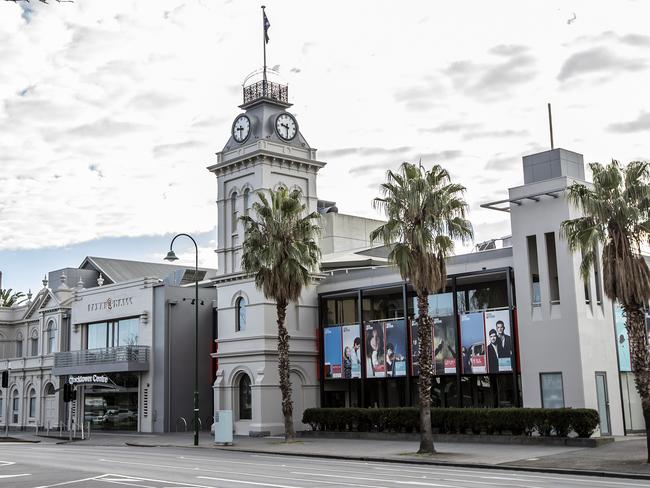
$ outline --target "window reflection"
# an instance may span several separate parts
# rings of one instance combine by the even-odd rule
[[[137,345],[139,339],[138,335],[139,323],[138,317],[108,322],[92,323],[87,325],[87,349],[95,349],[120,346]]]

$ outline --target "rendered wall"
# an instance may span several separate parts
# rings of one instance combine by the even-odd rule
[[[614,435],[623,434],[622,411],[619,390],[619,379],[613,328],[612,303],[603,295],[600,305],[596,303],[596,283],[592,272],[590,285],[591,304],[585,303],[583,282],[579,275],[580,254],[571,253],[559,234],[560,222],[580,215],[567,202],[563,192],[555,195],[543,195],[528,199],[522,199],[510,205],[513,246],[513,256],[519,327],[519,341],[522,353],[522,387],[524,407],[541,407],[540,372],[561,372],[563,377],[564,400],[567,407],[580,407],[597,408],[595,372],[606,372],[609,393],[611,428]],[[510,198],[515,199],[565,188],[575,180],[565,176],[510,189]],[[560,303],[551,303],[547,254],[544,233],[554,232],[559,283]],[[540,306],[533,306],[527,236],[536,236],[541,297]]]

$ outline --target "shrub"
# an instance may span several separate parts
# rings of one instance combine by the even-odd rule
[[[531,435],[534,431],[543,436],[552,436],[567,437],[572,430],[580,437],[590,437],[597,427],[599,420],[598,413],[591,409],[497,408],[493,409],[455,408],[433,408],[431,412],[432,426],[434,432],[453,434],[459,433],[490,434]],[[400,408],[312,408],[304,410],[302,422],[311,426],[312,430],[340,432],[419,432],[419,409],[415,407],[404,407]]]
[[[599,425],[599,415],[597,411],[592,409],[567,409],[571,427],[575,431],[579,437],[586,438],[590,437]]]

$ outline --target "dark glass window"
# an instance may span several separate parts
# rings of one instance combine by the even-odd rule
[[[33,419],[36,415],[36,393],[34,389],[31,389],[29,395],[29,417]]]
[[[243,373],[239,381],[239,420],[252,420],[252,397],[251,382],[249,376]]]
[[[246,328],[246,307],[247,303],[244,297],[239,297],[236,301],[235,311],[236,315],[235,320],[236,318],[236,331],[244,331]]]
[[[325,326],[332,325],[346,325],[358,323],[357,302],[356,293],[353,297],[330,298],[323,300],[323,305],[324,309],[323,320]]]

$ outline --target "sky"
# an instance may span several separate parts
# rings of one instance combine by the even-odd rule
[[[542,1],[355,1],[265,0],[270,25],[266,57],[288,83],[291,108],[309,145],[318,149],[317,157],[328,164],[318,176],[318,198],[335,201],[341,213],[378,218],[371,204],[387,171],[406,161],[444,165],[457,183],[465,185],[477,242],[510,234],[508,214],[480,208],[480,204],[507,198],[507,188],[523,184],[522,156],[550,149],[547,104],[552,103],[555,146],[579,152],[587,162],[650,160],[650,35],[647,29],[650,6],[641,0],[605,1],[546,0]],[[184,232],[197,237],[201,266],[216,267],[216,177],[206,170],[228,139],[232,122],[240,112],[243,79],[262,65],[262,22],[259,1],[176,0],[86,0],[33,2],[0,1],[0,262],[4,288],[37,291],[47,271],[79,265],[87,255],[158,262],[164,257],[174,234]],[[192,242],[178,240],[175,249],[185,264],[194,264]]]

